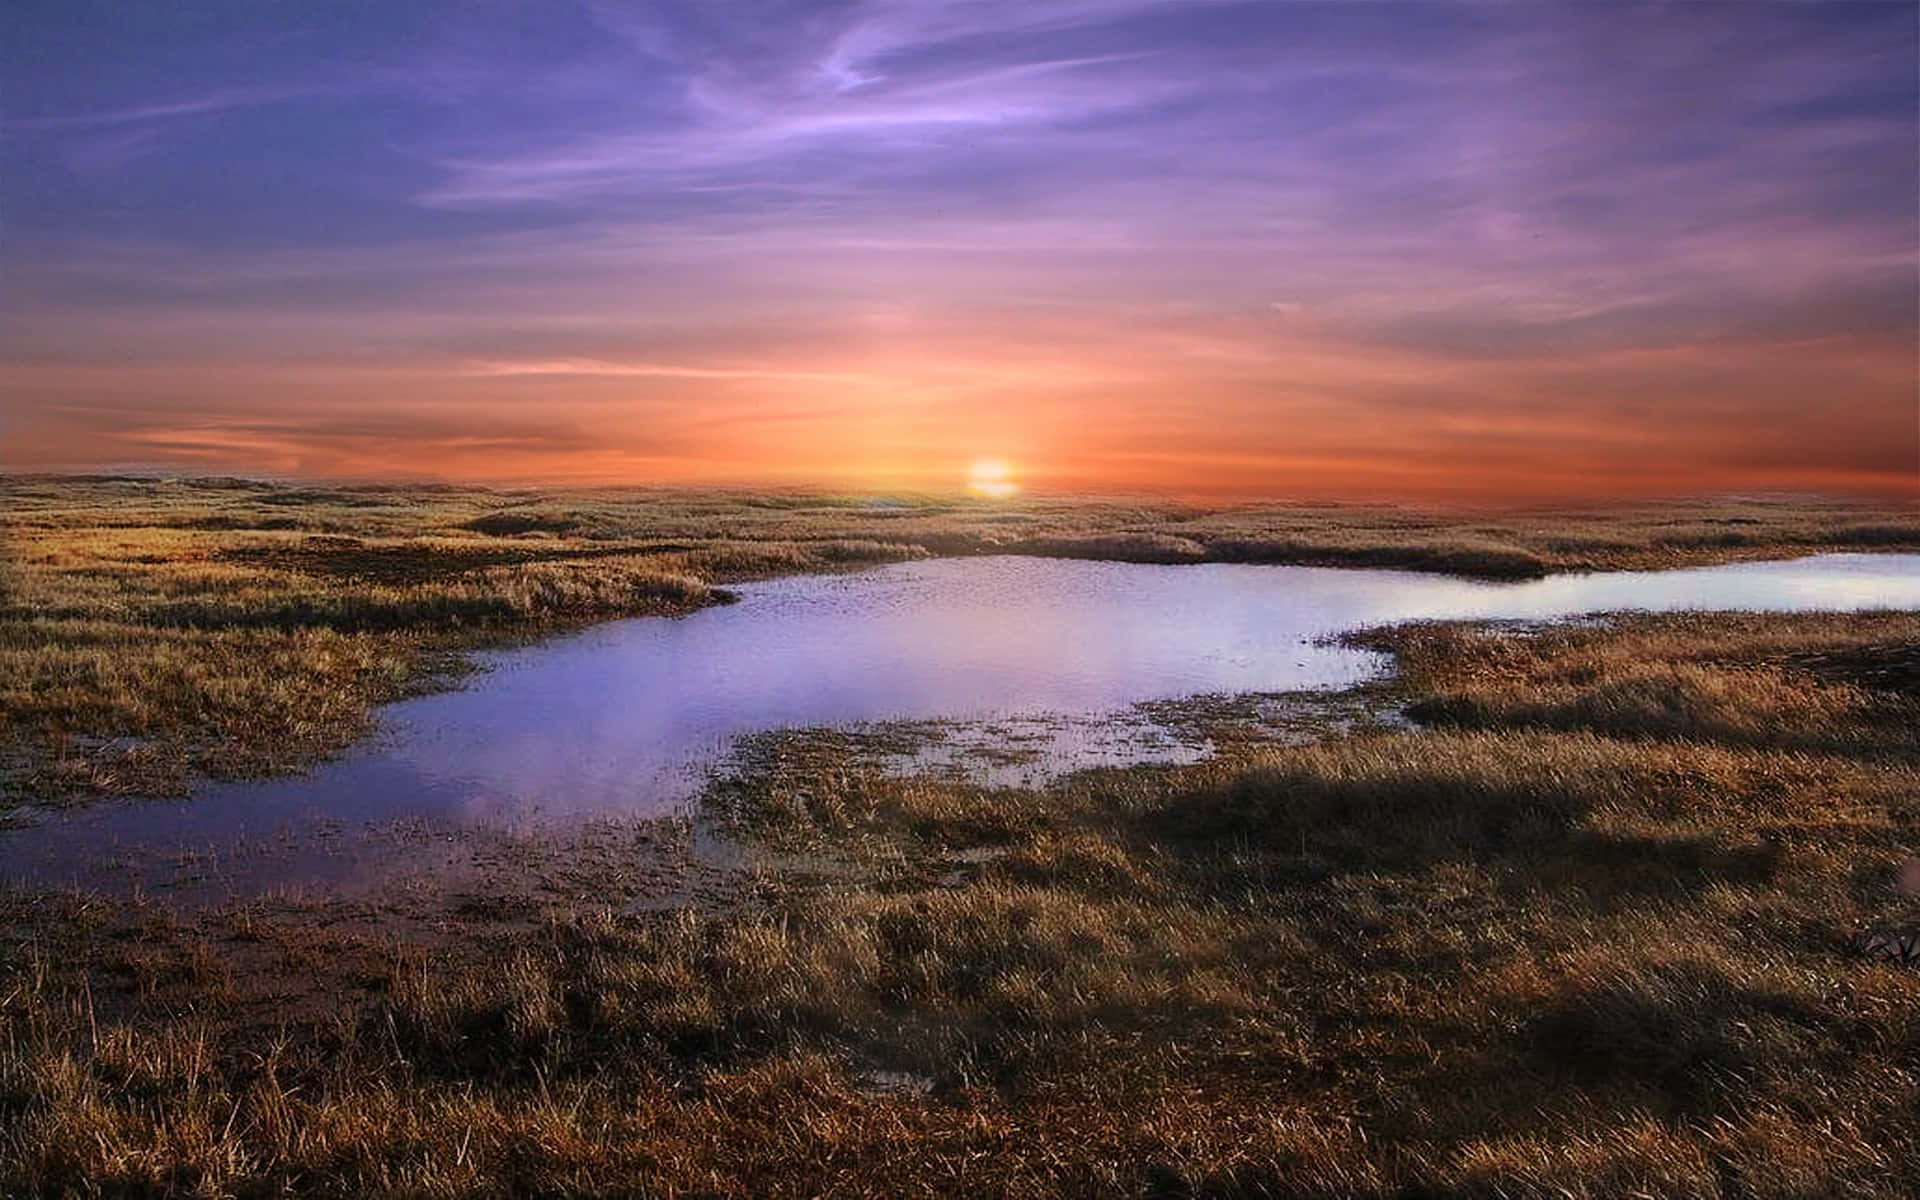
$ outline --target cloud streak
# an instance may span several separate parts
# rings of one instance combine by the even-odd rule
[[[87,130],[167,121],[202,116],[311,96],[321,89],[311,87],[258,86],[225,88],[195,97],[164,102],[141,104],[109,111],[9,118],[4,127],[14,133],[71,130]]]

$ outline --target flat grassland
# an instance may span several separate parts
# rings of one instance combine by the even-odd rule
[[[708,820],[815,869],[756,873],[729,907],[629,914],[585,898],[560,909],[505,895],[417,937],[327,902],[254,901],[187,915],[149,901],[0,891],[0,1194],[340,1195],[921,1194],[1772,1196],[1903,1194],[1920,1153],[1920,972],[1852,952],[1856,930],[1920,930],[1920,900],[1898,884],[1920,841],[1920,613],[1644,616],[1532,630],[1418,624],[1356,635],[1398,657],[1397,697],[1420,728],[1360,727],[1308,745],[1247,744],[1200,766],[1086,772],[1032,791],[874,774],[827,739],[775,757],[707,798]],[[1448,570],[1673,565],[1849,546],[1920,547],[1911,515],[1806,501],[1671,504],[1617,512],[1458,514],[1274,506],[1205,512],[1150,505],[619,494],[580,496],[7,479],[10,569],[0,633],[0,689],[15,795],[76,798],[161,777],[274,769],[341,745],[379,700],[429,684],[462,648],[619,613],[684,611],[736,578],[937,553],[1005,552],[1370,563]]]

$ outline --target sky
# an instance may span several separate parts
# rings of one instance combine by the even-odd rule
[[[480,0],[11,0],[0,14],[0,471],[126,469],[293,477],[611,484],[739,483],[867,489],[956,487],[983,457],[1028,488],[1203,495],[1495,499],[1771,490],[1920,494],[1920,4],[1825,2],[1220,2],[1208,0],[664,0],[654,3]]]

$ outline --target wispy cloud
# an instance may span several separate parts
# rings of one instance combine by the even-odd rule
[[[324,89],[311,86],[280,85],[222,88],[196,96],[99,111],[22,117],[0,116],[0,127],[15,132],[91,130],[170,121],[277,103],[314,95]]]
[[[853,94],[838,90],[796,99],[744,93],[702,76],[688,83],[687,96],[698,117],[668,131],[593,133],[570,142],[505,157],[442,160],[448,179],[417,197],[423,205],[453,207],[503,207],[642,194],[662,188],[755,190],[786,196],[846,194],[844,185],[765,177],[740,178],[739,172],[838,152],[870,159],[879,150],[972,131],[1040,127],[1117,113],[1161,102],[1186,86],[1172,80],[1098,79],[1099,70],[1148,58],[1145,53],[1047,60],[980,67],[919,80],[877,84]]]
[[[819,372],[768,367],[708,367],[653,363],[616,362],[588,359],[548,359],[512,361],[479,361],[466,364],[459,368],[459,374],[483,378],[552,377],[656,378],[699,380],[764,380],[865,385],[877,382],[877,377],[847,372]]]

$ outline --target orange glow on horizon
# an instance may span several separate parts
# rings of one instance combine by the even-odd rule
[[[506,485],[814,486],[875,492],[959,488],[981,497],[1047,492],[1495,501],[1764,489],[1915,495],[1920,451],[1909,356],[1863,338],[1751,340],[1464,360],[1447,354],[1357,344],[1329,334],[1194,320],[1155,328],[1080,315],[1014,325],[981,317],[859,346],[753,347],[730,354],[699,347],[593,358],[460,361],[187,360],[0,365],[0,388],[8,397],[0,470],[132,470],[323,479],[422,479]],[[1847,405],[1806,406],[1804,395],[1842,385]],[[983,428],[1022,453],[1018,465],[978,442]],[[955,464],[956,447],[988,451]]]

